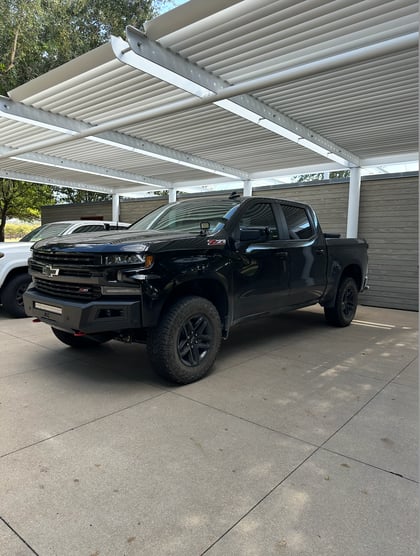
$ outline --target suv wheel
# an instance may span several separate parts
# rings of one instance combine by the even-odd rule
[[[26,273],[20,274],[11,279],[4,288],[2,294],[2,299],[3,309],[10,315],[14,317],[21,318],[27,316],[24,309],[23,295],[31,281],[30,275]]]

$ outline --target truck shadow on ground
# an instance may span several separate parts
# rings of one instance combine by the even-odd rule
[[[230,368],[270,353],[279,353],[279,358],[282,349],[292,355],[293,359],[309,364],[312,358],[322,361],[338,364],[366,354],[376,346],[379,355],[381,343],[385,340],[391,342],[390,347],[398,341],[398,332],[352,325],[348,328],[334,328],[327,324],[321,310],[312,310],[295,311],[247,321],[232,328],[227,340],[223,341],[212,373],[225,372]],[[125,344],[115,340],[97,347],[81,350],[63,346],[62,355],[69,356],[57,364],[57,351],[37,354],[39,368],[65,371],[92,381],[105,382],[144,382],[165,389],[175,386],[161,378],[153,371],[148,356],[146,346],[142,344]]]

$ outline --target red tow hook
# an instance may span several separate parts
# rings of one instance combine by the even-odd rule
[[[31,321],[34,323],[39,323],[42,321],[38,318],[35,318]]]
[[[85,336],[85,333],[80,331],[76,331],[75,333],[74,331],[74,336],[77,337],[81,337]]]

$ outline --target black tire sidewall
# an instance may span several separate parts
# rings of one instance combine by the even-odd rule
[[[166,313],[158,327],[150,331],[148,342],[149,357],[156,372],[165,379],[181,384],[187,384],[203,378],[208,372],[212,366],[219,350],[221,339],[221,326],[220,317],[216,308],[211,302],[204,298],[196,296],[190,296],[178,300]],[[205,316],[210,326],[211,332],[211,340],[209,348],[203,360],[197,366],[187,366],[181,359],[178,352],[179,335],[182,327],[188,320],[202,315]]]
[[[357,309],[358,295],[358,290],[354,279],[350,277],[344,279],[340,285],[337,295],[336,306],[337,317],[339,322],[341,326],[348,326],[352,321],[355,315]],[[349,289],[353,290],[354,301],[355,305],[355,309],[351,315],[346,315],[343,310],[342,303],[343,305],[343,299],[345,295]]]
[[[25,289],[29,286],[31,279],[30,274],[19,274],[10,280],[4,288],[2,294],[2,301],[3,309],[10,315],[17,318],[22,318],[27,316],[25,312],[23,304],[20,304],[17,299],[17,293],[26,285]]]

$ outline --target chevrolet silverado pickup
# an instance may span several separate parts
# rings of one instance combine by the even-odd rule
[[[9,315],[17,318],[26,316],[23,303],[23,294],[31,280],[28,271],[28,259],[31,253],[30,249],[34,242],[50,237],[79,233],[120,229],[127,228],[130,224],[104,221],[76,220],[78,221],[63,221],[45,224],[34,229],[17,242],[0,242],[0,303],[2,307]]]
[[[318,304],[323,306],[327,323],[342,327],[348,326],[355,316],[359,293],[367,287],[367,243],[360,239],[342,239],[336,234],[323,233],[315,213],[309,205],[286,200],[232,195],[229,199],[195,199],[168,204],[150,213],[122,232],[59,237],[35,243],[29,265],[32,282],[24,295],[25,313],[51,326],[54,334],[63,343],[75,348],[82,348],[112,340],[146,343],[150,359],[155,371],[166,379],[182,385],[202,378],[210,371],[218,352],[222,338],[227,339],[230,328],[243,320]]]

